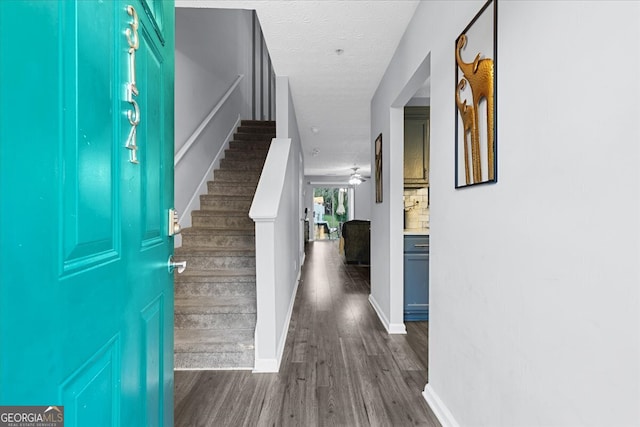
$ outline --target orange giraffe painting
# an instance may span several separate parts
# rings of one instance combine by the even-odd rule
[[[481,178],[480,150],[479,141],[478,128],[476,124],[476,116],[474,107],[467,104],[467,100],[461,101],[460,96],[460,92],[465,89],[467,82],[465,79],[461,79],[457,86],[456,95],[456,103],[462,119],[463,131],[464,155],[465,173],[466,185],[471,184],[470,170],[469,165],[469,146],[471,146],[471,150],[473,174],[473,182],[479,182]],[[468,135],[471,137],[469,142]]]
[[[488,172],[488,181],[494,180],[494,173],[495,169],[494,160],[494,125],[495,121],[494,114],[494,63],[492,59],[488,58],[482,58],[480,53],[477,54],[473,62],[464,62],[461,56],[461,50],[467,45],[467,36],[463,33],[458,39],[456,46],[456,61],[458,66],[462,71],[471,88],[473,102],[472,106],[476,130],[479,138],[478,123],[478,114],[480,101],[484,98],[487,104],[487,140]],[[474,167],[474,182],[478,182],[475,175],[475,164]],[[458,85],[457,92],[461,89]],[[460,95],[456,93],[457,99]]]

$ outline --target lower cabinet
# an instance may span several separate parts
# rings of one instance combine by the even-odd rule
[[[404,321],[421,321],[428,320],[429,312],[429,236],[418,236],[411,235],[405,236],[404,247]]]

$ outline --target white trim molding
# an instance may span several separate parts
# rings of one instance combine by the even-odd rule
[[[371,293],[368,299],[372,307],[373,307],[381,322],[389,334],[406,334],[406,328],[404,323],[397,324],[393,324],[389,322],[380,306]]]
[[[444,403],[430,385],[431,384],[427,384],[422,394],[428,405],[436,416],[442,427],[460,427],[453,415],[449,410]]]
[[[193,368],[175,368],[174,366],[174,371],[200,371],[204,370],[211,371],[252,371],[253,368],[249,367],[222,367],[224,368],[216,367],[207,367],[201,368],[203,367]]]
[[[278,358],[268,358],[270,359],[262,358],[256,358],[254,362],[254,367],[251,373],[278,373],[279,369],[280,362]],[[255,351],[258,352],[258,345],[256,341]]]

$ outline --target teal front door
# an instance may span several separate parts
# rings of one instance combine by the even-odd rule
[[[166,264],[173,251],[173,238],[169,234],[169,211],[173,203],[173,143],[174,13],[172,0],[0,0],[0,260],[0,405],[64,405],[65,426],[170,426],[173,422],[173,277]]]

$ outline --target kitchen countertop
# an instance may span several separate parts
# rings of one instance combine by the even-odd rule
[[[430,231],[427,227],[427,229],[404,229],[404,231],[403,233],[405,236],[410,235],[427,235],[427,237],[430,233]]]

